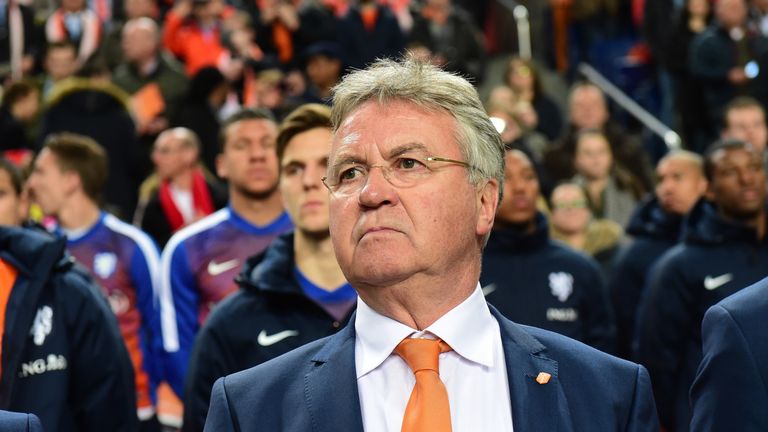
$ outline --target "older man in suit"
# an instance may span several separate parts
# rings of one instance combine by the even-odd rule
[[[474,88],[466,80],[414,60],[380,60],[366,70],[353,72],[335,89],[333,113],[334,135],[325,183],[330,192],[330,232],[338,264],[359,295],[357,310],[349,325],[334,336],[312,343],[252,369],[222,378],[214,385],[206,431],[252,430],[319,431],[512,431],[595,430],[647,431],[658,427],[647,373],[641,366],[614,358],[573,340],[542,330],[521,326],[507,320],[485,302],[479,283],[482,250],[490,234],[504,181],[504,146],[485,113]]]
[[[704,317],[702,327],[703,349],[704,355],[691,391],[693,413],[691,431],[711,431],[734,430],[744,432],[768,430],[768,342],[765,329],[765,318],[768,313],[768,277],[723,300],[708,310]]]

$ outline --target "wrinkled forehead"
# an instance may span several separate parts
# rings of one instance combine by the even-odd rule
[[[424,107],[415,103],[396,100],[387,102],[369,101],[360,105],[343,118],[333,136],[330,159],[332,164],[337,160],[353,157],[365,160],[373,158],[389,159],[399,154],[410,152],[457,156],[461,150],[456,139],[457,131],[457,122],[451,114],[441,109]]]

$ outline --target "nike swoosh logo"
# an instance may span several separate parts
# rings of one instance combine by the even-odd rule
[[[220,263],[216,263],[215,261],[210,261],[207,268],[208,273],[212,276],[216,276],[221,274],[238,266],[240,261],[237,259],[233,259],[231,260]]]
[[[708,276],[704,279],[704,285],[705,289],[710,290],[714,290],[725,284],[729,282],[733,279],[733,275],[731,273],[727,273],[716,277]]]
[[[482,292],[484,296],[487,296],[496,290],[496,286],[495,283],[491,283],[491,284],[485,286],[481,288]]]
[[[266,330],[262,330],[259,334],[257,340],[258,344],[265,347],[270,346],[283,340],[289,337],[296,336],[299,334],[298,331],[292,330],[285,330],[271,335],[267,335]]]

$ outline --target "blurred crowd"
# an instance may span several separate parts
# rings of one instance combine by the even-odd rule
[[[39,244],[57,241],[82,265],[80,277],[99,287],[116,318],[133,379],[101,390],[135,397],[104,400],[116,413],[129,406],[144,430],[182,427],[182,413],[157,411],[163,397],[184,400],[183,430],[202,430],[211,386],[216,378],[264,361],[340,328],[354,310],[354,290],[341,287],[332,298],[276,257],[293,256],[292,229],[312,239],[298,190],[282,186],[291,173],[307,170],[308,149],[295,143],[296,137],[318,128],[330,132],[333,88],[348,71],[365,67],[377,58],[409,55],[466,77],[482,91],[488,113],[507,148],[504,198],[484,254],[481,281],[487,300],[513,321],[553,330],[649,368],[661,422],[667,431],[687,431],[692,413],[687,397],[702,355],[700,322],[709,306],[768,275],[766,199],[768,72],[768,0],[520,0],[529,10],[533,59],[518,55],[514,20],[502,2],[445,0],[47,0],[0,0],[0,224],[48,234]],[[267,296],[262,306],[288,329],[300,315],[309,336],[297,336],[272,326],[256,327],[223,343],[216,329],[226,317],[206,329],[218,303],[239,290],[266,290],[286,279],[302,294],[301,307],[285,306],[297,298]],[[578,63],[593,64],[609,78],[640,70],[641,77],[614,83],[681,136],[681,149],[653,146],[660,139],[617,107],[602,87],[579,76]],[[24,383],[1,373],[0,409],[27,408]],[[86,430],[88,419],[52,416],[55,430]],[[0,234],[0,265],[15,250]],[[93,369],[122,359],[82,359]],[[321,171],[304,189],[324,191]],[[8,350],[2,350],[4,372]]]

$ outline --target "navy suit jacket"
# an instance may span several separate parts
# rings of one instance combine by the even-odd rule
[[[691,431],[768,431],[768,335],[766,331],[766,318],[768,314],[768,277],[728,297],[709,309],[705,314],[702,325],[703,358],[691,391],[691,399],[693,410]]]
[[[39,419],[33,414],[18,413],[14,412],[0,410],[0,431],[7,432],[42,432],[43,429]]]
[[[512,407],[513,426],[516,431],[659,431],[648,373],[643,367],[608,355],[569,338],[547,331],[519,325],[507,320],[491,307],[492,313],[499,322],[508,375]],[[214,431],[363,431],[363,426],[356,378],[354,317],[347,326],[335,335],[316,341],[256,367],[220,379],[214,384],[205,431]],[[534,380],[541,371],[551,374],[550,382],[541,386]]]

